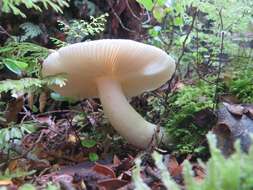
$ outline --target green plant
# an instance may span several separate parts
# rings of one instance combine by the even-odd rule
[[[92,139],[83,139],[85,140],[81,140],[81,145],[86,148],[91,148],[96,146],[97,145],[97,141]],[[99,155],[98,157],[97,153],[93,152],[90,152],[88,158],[89,156],[89,160],[92,161],[97,161],[99,159]]]
[[[18,93],[36,92],[37,91],[48,85],[55,85],[64,86],[66,81],[66,77],[65,79],[64,75],[55,75],[57,76],[52,76],[44,78],[45,79],[31,78],[23,78],[19,80],[12,80],[8,79],[6,80],[0,81],[0,93],[2,92],[6,92],[11,91],[11,92],[13,96]]]
[[[61,189],[59,185],[60,184],[55,184],[49,183],[45,185],[47,186],[42,189],[49,190],[59,190]],[[23,185],[18,189],[21,190],[36,190],[36,186],[35,186],[31,184],[27,184],[29,183]]]
[[[41,61],[49,54],[48,49],[32,43],[24,42],[8,41],[0,50],[0,67],[1,69],[5,67],[20,77],[26,77],[19,80],[13,80],[7,79],[0,82],[0,93],[10,91],[14,94],[22,92],[24,93],[29,92],[35,92],[42,88],[53,84],[63,86],[66,80],[64,75],[60,75],[49,77],[43,79],[40,77],[41,65]]]
[[[226,158],[222,155],[221,151],[216,147],[217,141],[215,135],[210,132],[207,137],[209,144],[211,156],[207,163],[205,164],[199,160],[199,165],[204,167],[206,175],[202,181],[198,181],[194,179],[194,174],[192,170],[192,167],[188,160],[184,161],[183,168],[183,176],[185,185],[184,189],[191,190],[212,190],[216,189],[223,190],[249,190],[253,188],[253,182],[252,178],[253,168],[252,164],[253,154],[253,146],[248,153],[244,153],[240,148],[239,142],[236,142],[235,147],[235,151],[230,157]],[[158,153],[154,153],[153,158],[157,167],[161,173],[161,180],[166,187],[171,187],[171,189],[175,190],[180,188],[171,178],[166,170],[166,166],[162,162],[161,156],[158,155]],[[135,190],[141,190],[143,185],[147,186],[142,180],[133,180],[135,184]],[[140,163],[137,163],[137,174],[133,175],[133,178],[140,178]],[[150,189],[149,187],[145,189]]]
[[[35,173],[35,170],[29,171],[29,172],[18,170],[18,169],[14,172],[12,172],[8,169],[3,172],[0,172],[0,180],[10,180],[14,178],[24,177],[27,176],[31,175]]]
[[[67,35],[66,40],[67,43],[73,43],[80,42],[88,37],[90,37],[98,34],[105,30],[104,29],[106,23],[106,19],[108,15],[109,14],[105,13],[97,17],[90,16],[90,22],[84,21],[86,20],[70,20],[68,24],[61,21],[59,21],[60,29]]]
[[[209,67],[211,66],[215,68],[219,66],[220,62],[224,63],[227,59],[227,57],[232,58],[236,57],[235,52],[242,47],[240,47],[237,39],[236,41],[234,36],[242,35],[240,40],[243,39],[244,33],[248,31],[252,19],[251,15],[253,2],[249,0],[214,0],[216,1],[202,0],[162,1],[144,0],[138,0],[139,3],[145,7],[148,11],[152,11],[155,18],[157,17],[154,12],[157,5],[155,5],[160,3],[159,8],[164,13],[160,18],[161,24],[155,26],[146,24],[145,27],[149,27],[149,32],[150,38],[147,40],[152,44],[161,47],[166,50],[171,54],[176,57],[178,64],[178,72],[182,78],[189,70],[191,67],[195,72],[191,73],[191,75],[200,75],[201,73],[199,67]],[[213,72],[218,70],[214,69]],[[221,49],[223,50],[221,54]]]
[[[204,180],[200,183],[195,181],[192,173],[191,166],[188,161],[185,162],[184,167],[184,177],[186,186],[191,190],[208,190],[219,189],[224,190],[228,189],[233,190],[249,190],[253,188],[253,184],[252,177],[253,168],[251,164],[253,157],[253,150],[252,146],[249,153],[243,153],[238,142],[235,145],[236,151],[229,158],[225,158],[222,154],[220,150],[216,146],[217,143],[214,134],[210,134],[206,137],[208,138],[211,155],[211,157],[205,166],[206,174],[207,174]]]
[[[39,25],[34,24],[30,22],[26,22],[24,23],[19,26],[24,32],[24,34],[18,37],[19,41],[22,42],[23,42],[29,39],[32,39],[40,35],[41,33],[42,35],[42,31]]]
[[[54,0],[56,1],[50,0],[31,0],[27,1],[15,0],[3,0],[2,2],[2,6],[1,8],[2,12],[7,13],[12,13],[15,15],[20,15],[20,16],[25,18],[26,17],[25,13],[19,8],[23,5],[28,9],[33,9],[41,12],[42,11],[41,7],[48,9],[49,7],[53,9],[54,11],[62,13],[62,8],[68,6],[68,0]]]
[[[179,188],[176,184],[172,179],[173,178],[171,178],[166,166],[163,164],[163,160],[162,155],[158,154],[160,153],[154,152],[153,152],[152,156],[155,162],[156,167],[159,169],[161,176],[161,180],[166,188],[168,189],[179,190]]]
[[[33,43],[25,42],[19,42],[11,40],[9,40],[0,50],[0,68],[1,70],[4,66],[6,67],[11,71],[20,76],[34,76],[38,77],[40,73],[41,66],[40,62],[49,54],[48,49],[45,48]]]
[[[143,6],[149,11],[152,11],[153,14],[155,19],[160,22],[161,22],[164,17],[165,17],[166,13],[170,12],[170,11],[169,7],[171,3],[169,1],[165,0],[137,0],[137,2],[138,2]]]
[[[193,122],[194,118],[194,115],[202,110],[209,109],[213,109],[214,102],[215,86],[204,81],[200,81],[194,85],[185,85],[174,94],[171,95],[168,100],[169,104],[169,109],[170,111],[168,121],[166,125],[166,128],[169,134],[175,138],[174,152],[182,154],[187,153],[191,153],[195,151],[203,150],[199,146],[199,142],[204,138],[209,129],[204,127],[199,127]]]
[[[149,190],[151,189],[147,186],[146,182],[145,184],[140,174],[141,170],[141,160],[140,158],[136,158],[135,161],[135,168],[132,173],[132,179],[135,185],[135,190]]]
[[[10,123],[8,127],[0,129],[0,147],[1,151],[5,151],[9,150],[11,142],[18,143],[20,143],[21,138],[26,134],[28,134],[36,131],[35,124],[34,122],[27,122],[20,124],[16,124]]]
[[[229,91],[237,97],[241,102],[246,103],[253,103],[253,69],[252,65],[248,64],[246,67],[238,69],[235,73],[234,71],[234,77],[232,77],[231,81],[230,79],[227,85],[229,89]]]

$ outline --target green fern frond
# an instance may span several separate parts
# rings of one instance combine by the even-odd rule
[[[26,22],[22,24],[21,23],[20,28],[22,28],[24,30],[24,34],[20,36],[20,41],[22,42],[28,40],[26,39],[31,39],[40,35],[41,33],[42,35],[42,31],[41,28],[37,25],[34,24],[30,22]]]
[[[23,78],[19,80],[12,80],[8,79],[6,80],[0,81],[0,93],[5,92],[11,91],[12,94],[16,94],[21,92],[24,93],[29,92],[33,92],[37,91],[41,88],[48,85],[49,86],[53,85],[64,86],[66,81],[66,77],[65,79],[64,75],[58,75],[56,76],[50,76],[43,79],[33,78]]]
[[[235,151],[230,157],[226,158],[222,155],[221,151],[217,147],[217,140],[214,134],[213,135],[210,131],[207,135],[211,156],[207,163],[203,163],[202,161],[198,161],[199,165],[204,169],[206,174],[205,178],[200,181],[195,178],[195,173],[192,166],[190,162],[186,159],[183,164],[183,173],[184,189],[191,190],[249,190],[253,189],[253,182],[252,178],[253,168],[252,164],[253,154],[253,148],[252,145],[248,153],[242,152],[240,148],[240,142],[235,142]],[[166,167],[162,161],[162,156],[157,153],[153,153],[153,158],[160,174],[160,178],[166,188],[171,190],[182,189],[172,178],[169,174]],[[135,186],[135,190],[151,189],[143,182],[140,173],[141,172],[140,163],[141,161],[137,157],[136,168],[132,173],[133,181]]]
[[[27,1],[15,0],[3,0],[2,3],[2,9],[1,7],[2,12],[7,13],[11,13],[15,15],[18,15],[25,18],[27,16],[20,10],[19,6],[23,5],[28,9],[33,9],[38,11],[42,11],[42,7],[46,9],[52,8],[55,12],[59,12],[62,13],[62,8],[64,7],[68,7],[69,5],[69,0],[55,0],[57,1],[49,0],[31,0]]]
[[[27,76],[33,76],[35,73],[35,76],[39,76],[40,68],[41,68],[40,61],[42,60],[49,54],[48,49],[45,48],[40,46],[33,43],[24,42],[8,41],[4,46],[0,48],[0,65],[2,64],[4,65],[13,72],[19,75],[24,72]],[[21,68],[19,67],[26,64],[26,68]]]
[[[67,36],[66,41],[69,43],[74,43],[82,41],[82,40],[88,36],[94,36],[98,34],[104,30],[106,22],[106,17],[109,15],[106,13],[96,17],[90,16],[90,22],[88,22],[84,20],[71,20],[70,23],[65,23],[61,21],[58,21],[61,29]]]

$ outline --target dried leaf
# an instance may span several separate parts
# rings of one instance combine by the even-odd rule
[[[185,85],[185,84],[179,81],[174,85],[174,86],[171,91],[174,92],[182,89]]]
[[[31,110],[33,109],[34,101],[34,97],[33,93],[29,92],[28,95],[28,105]]]
[[[203,168],[198,164],[194,164],[193,166],[193,170],[195,174],[195,177],[194,177],[197,182],[200,183],[203,181],[206,176],[206,173],[204,168]]]
[[[47,93],[46,92],[42,92],[39,97],[39,111],[42,113],[44,110],[46,106],[47,100]]]
[[[55,182],[62,182],[63,181],[67,183],[71,183],[73,180],[73,176],[66,174],[62,174],[60,175],[56,175],[52,176],[52,181]]]
[[[113,160],[113,165],[117,165],[117,167],[120,163],[121,165],[121,162],[119,158],[118,159],[117,155],[114,155]]]
[[[11,162],[10,160],[8,167],[9,171],[15,171],[17,168],[18,160],[12,160]]]
[[[241,148],[245,151],[249,150],[248,149],[251,144],[250,135],[253,134],[253,120],[249,115],[248,107],[249,105],[246,106],[242,105],[231,105],[226,103],[225,102],[224,107],[219,108],[218,113],[218,121],[217,125],[213,128],[214,133],[217,135],[218,143],[219,148],[221,149],[224,155],[228,155],[232,153],[233,151],[233,146],[234,142],[238,139],[240,139]]]
[[[67,142],[74,144],[77,143],[78,139],[77,139],[76,135],[73,134],[69,134],[67,138]]]
[[[14,100],[9,103],[7,107],[7,109],[5,115],[5,116],[7,123],[14,122],[17,120],[18,113],[22,110],[24,103],[24,99],[22,94],[21,96],[19,96]]]
[[[105,176],[110,176],[112,178],[116,178],[116,176],[114,172],[110,167],[100,164],[96,163],[94,167],[93,166],[93,171],[98,172],[96,173],[103,174]]]
[[[98,186],[103,187],[104,187],[105,190],[114,190],[120,188],[124,186],[128,183],[128,181],[122,180],[115,178],[113,179],[109,179],[101,180],[97,182]]]
[[[179,164],[174,156],[171,156],[168,162],[167,167],[172,177],[175,177],[181,175],[182,171],[182,165],[179,165]]]

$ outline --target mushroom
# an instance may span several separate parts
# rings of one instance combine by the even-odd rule
[[[153,90],[159,87],[170,79],[175,70],[175,63],[173,59],[162,50],[156,47],[131,40],[113,39],[104,39],[73,44],[61,48],[47,57],[44,62],[42,72],[43,76],[54,75],[58,73],[67,73],[67,83],[64,87],[54,86],[50,87],[54,90],[64,96],[70,96],[80,98],[92,98],[99,97],[105,114],[116,131],[122,136],[131,144],[140,148],[147,148],[156,133],[159,140],[164,136],[164,141],[168,140],[167,135],[164,135],[164,131],[157,132],[157,126],[148,122],[138,113],[131,106],[126,98],[136,96],[146,91]]]

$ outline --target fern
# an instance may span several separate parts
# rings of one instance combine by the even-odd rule
[[[15,15],[20,15],[20,16],[25,18],[26,16],[20,9],[19,7],[23,5],[28,9],[33,9],[41,12],[43,10],[40,8],[44,7],[46,9],[52,8],[54,11],[62,13],[62,8],[64,7],[68,7],[69,3],[68,5],[69,0],[31,0],[27,1],[15,0],[3,0],[2,3],[2,9],[1,7],[2,12],[7,13],[12,13]]]
[[[240,65],[241,66],[239,71],[235,71],[234,73],[234,77],[228,82],[228,88],[230,92],[238,98],[241,102],[246,103],[253,103],[253,67],[251,62],[250,61],[249,65],[244,68],[242,67],[244,66]]]
[[[148,187],[146,183],[145,184],[140,174],[141,172],[141,159],[139,158],[138,157],[135,161],[135,166],[136,166],[132,173],[132,178],[134,183],[136,187],[135,186],[135,190],[150,190],[152,189]]]
[[[166,166],[164,165],[163,161],[163,157],[158,152],[154,152],[152,155],[153,158],[155,162],[155,164],[159,170],[161,174],[161,180],[166,188],[168,189],[179,190],[179,187],[178,189],[177,185],[172,179],[168,171]]]
[[[65,75],[56,75],[58,76],[53,76],[47,77],[43,79],[33,78],[23,78],[19,80],[12,80],[8,79],[6,80],[0,81],[0,93],[5,92],[12,91],[10,92],[14,95],[21,92],[23,93],[30,92],[35,92],[41,88],[45,86],[50,85],[48,86],[55,85],[61,86],[65,85],[66,80],[64,76]]]
[[[54,184],[50,182],[42,189],[47,190],[59,190],[61,189],[59,185],[60,184]],[[20,190],[36,190],[36,186],[27,183],[27,184],[22,185],[19,189]]]
[[[106,17],[109,15],[107,14],[103,14],[97,18],[92,16],[90,18],[90,22],[89,22],[82,20],[71,20],[69,24],[59,21],[59,25],[61,29],[67,36],[66,41],[69,43],[74,43],[82,41],[82,40],[88,36],[93,36],[103,31],[104,31],[105,24],[106,22]]]
[[[28,172],[17,169],[15,172],[11,171],[8,169],[3,172],[0,172],[0,181],[2,180],[6,180],[16,178],[23,177],[31,175],[35,173],[35,170],[30,171]]]
[[[50,40],[51,38],[51,40],[54,44],[55,45],[59,48],[64,46],[68,45],[68,43],[60,40],[56,38],[51,37]]]
[[[40,35],[41,33],[42,35],[42,31],[41,28],[37,25],[34,24],[30,22],[28,22],[21,24],[20,27],[21,28],[24,30],[24,34],[20,36],[20,41],[22,42],[28,40],[26,39],[31,39]]]
[[[36,131],[37,130],[36,125],[37,127],[37,123],[33,121],[29,121],[19,124],[10,123],[9,122],[8,127],[2,128],[0,130],[0,148],[1,152],[5,152],[9,150],[11,148],[11,144],[14,143],[19,144],[21,143],[21,139],[25,136],[23,135],[29,134]]]
[[[184,161],[183,166],[183,171],[184,185],[183,189],[192,190],[252,190],[253,186],[253,182],[252,178],[253,168],[252,164],[253,154],[253,146],[248,153],[245,153],[240,150],[240,143],[238,142],[235,143],[235,151],[230,157],[226,158],[222,155],[221,151],[216,147],[217,141],[215,135],[210,132],[207,137],[209,144],[211,156],[206,164],[199,160],[199,165],[203,167],[205,170],[206,175],[204,179],[200,181],[195,179],[194,171],[192,171],[192,166],[188,160]],[[161,174],[161,180],[167,189],[173,189],[171,190],[181,189],[179,185],[176,184],[168,173],[167,169],[162,160],[162,156],[157,153],[153,153],[153,159],[155,160],[155,164]],[[135,190],[142,190],[144,185],[146,189],[151,189],[143,181],[140,174],[140,160],[136,164],[138,171],[136,174],[136,168],[133,172],[133,181],[135,186]]]
[[[19,75],[23,74],[24,75],[31,76],[36,75],[34,76],[39,76],[40,68],[41,68],[40,61],[44,59],[48,54],[49,53],[47,49],[33,43],[24,42],[8,41],[4,46],[0,48],[0,66],[5,66],[9,69],[15,73]]]
[[[213,97],[215,93],[215,86],[204,81],[201,81],[194,85],[185,85],[175,93],[169,97],[169,101],[170,115],[169,119],[166,125],[168,133],[174,137],[176,142],[174,146],[174,153],[185,154],[191,153],[195,151],[199,152],[203,147],[198,146],[200,139],[203,139],[208,130],[208,127],[204,128],[200,128],[193,123],[195,122],[190,122],[194,119],[194,114],[202,110],[208,109],[212,109],[213,105]],[[209,77],[210,82],[215,79]]]

